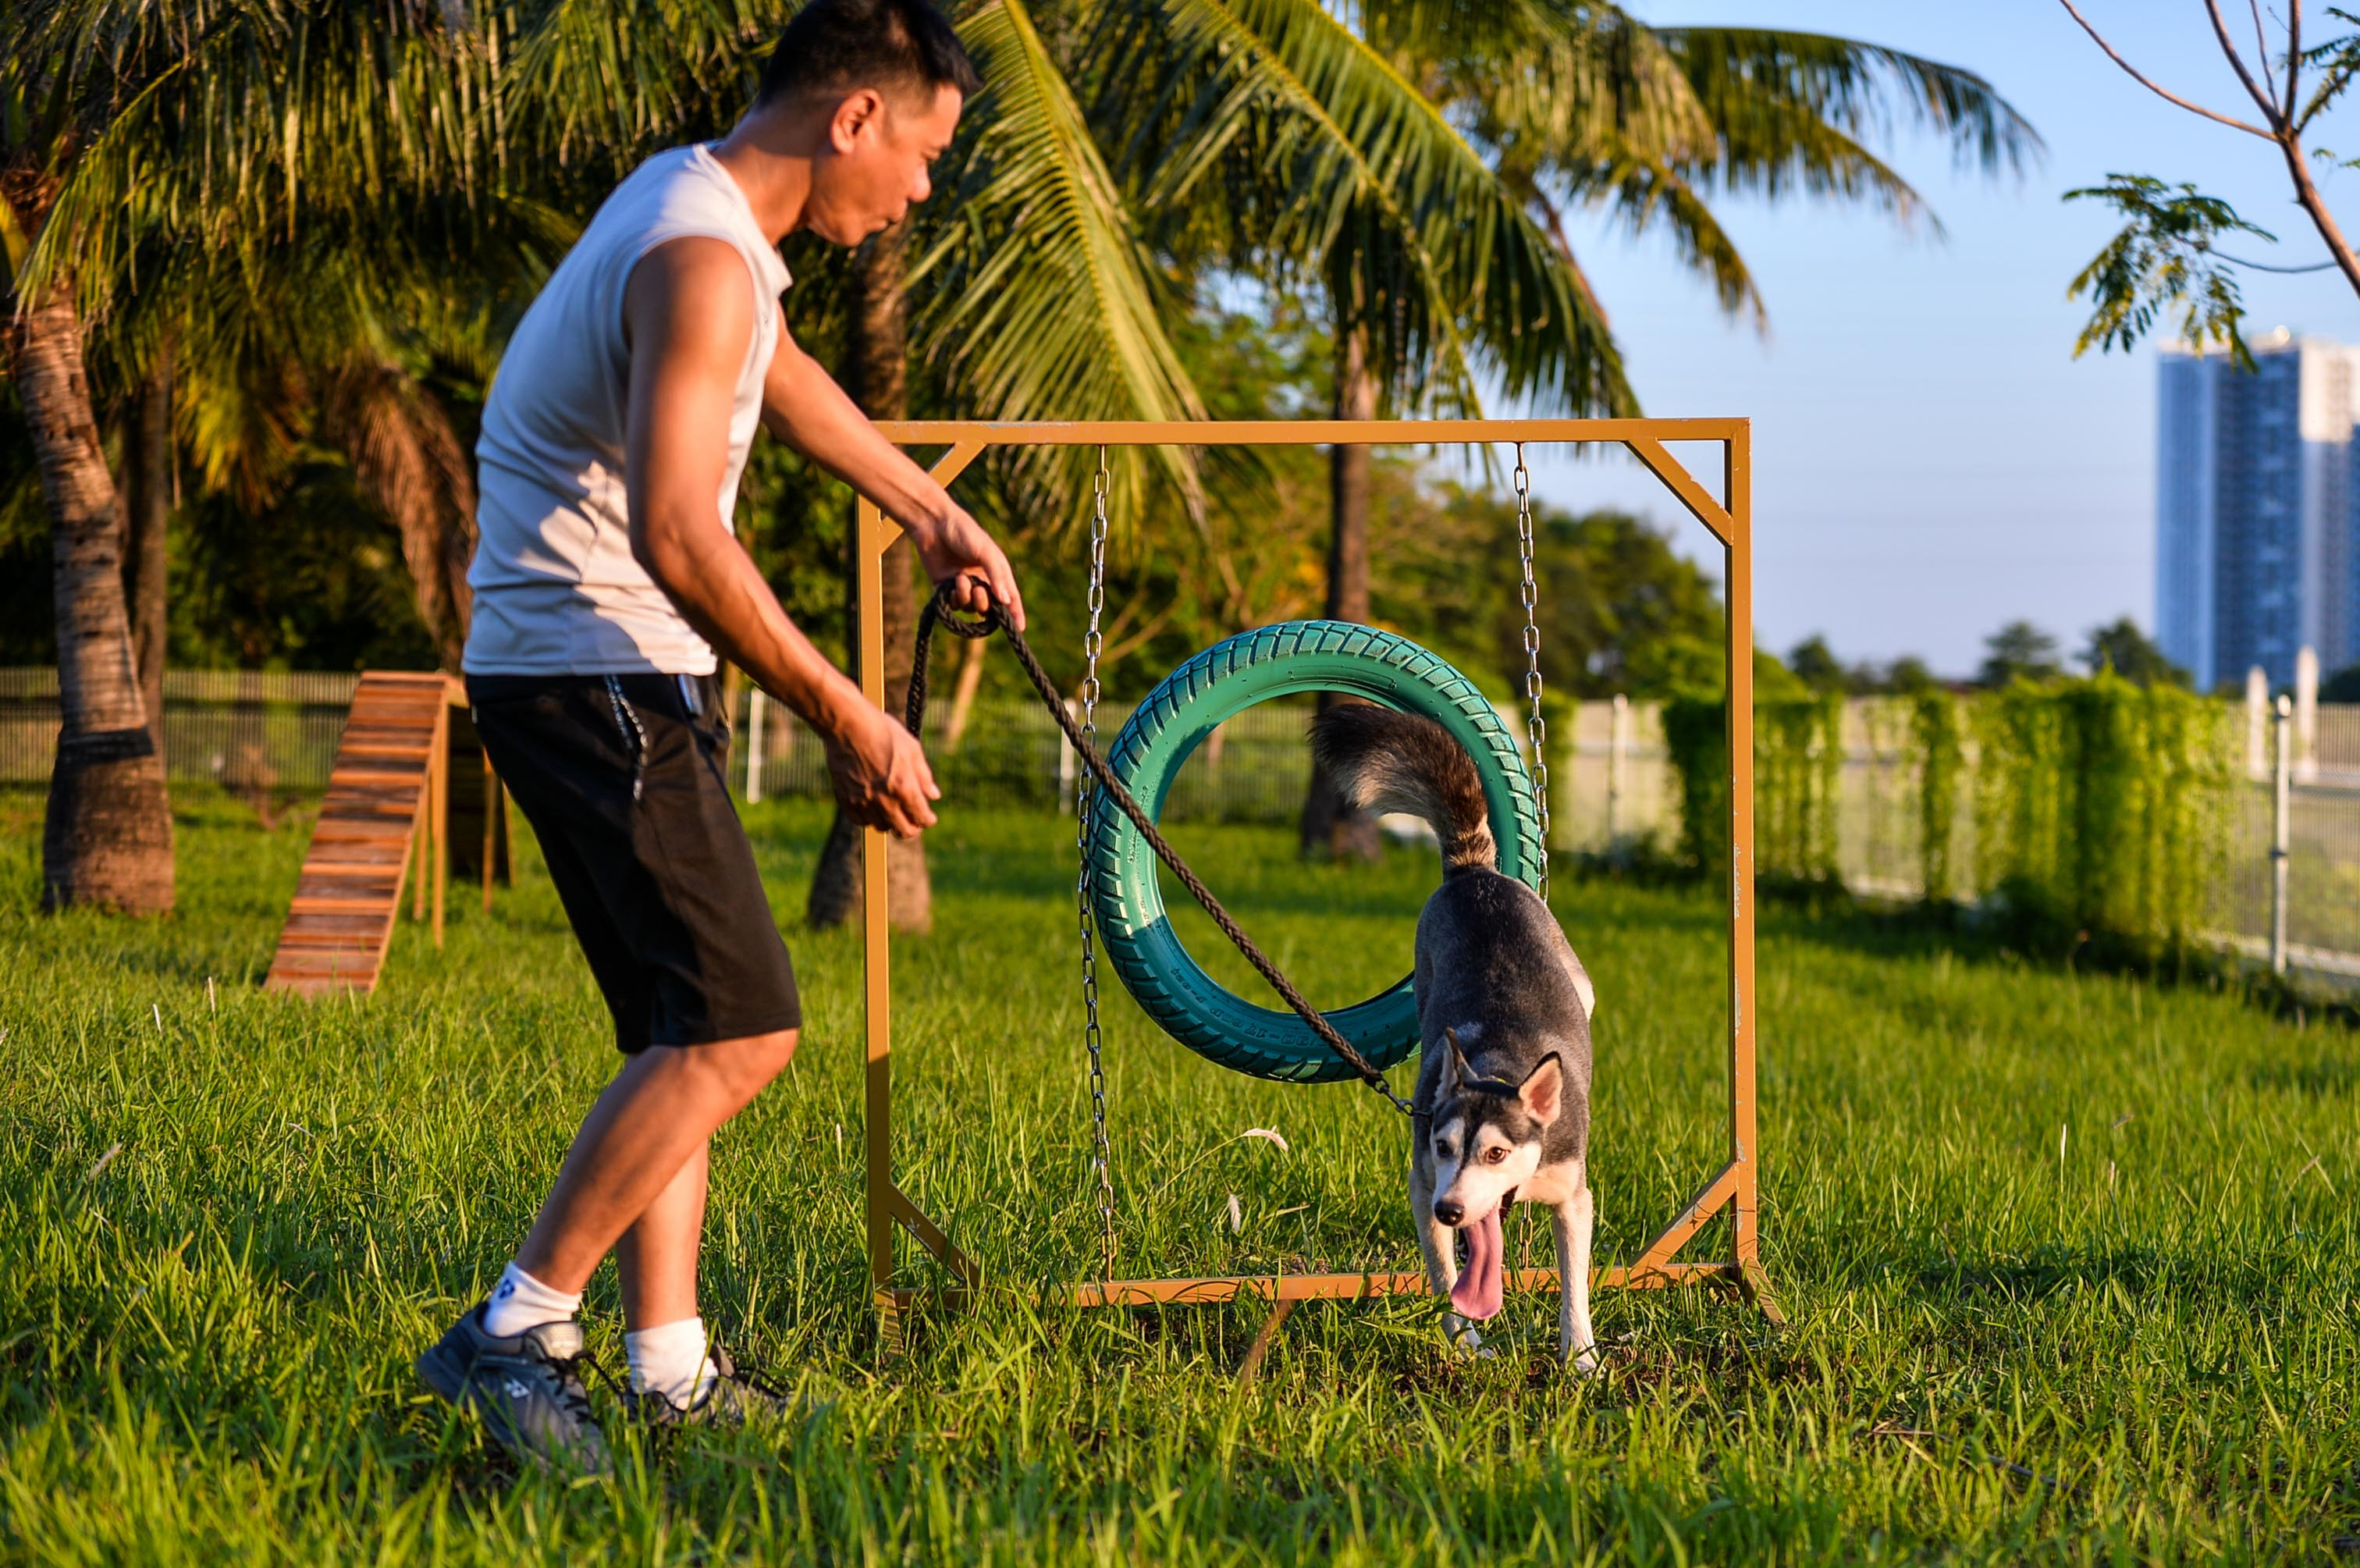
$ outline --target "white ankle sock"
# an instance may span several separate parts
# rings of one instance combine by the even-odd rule
[[[707,1356],[708,1338],[701,1318],[692,1318],[626,1333],[624,1340],[631,1387],[636,1393],[660,1393],[678,1406],[686,1409],[710,1387],[717,1373]]]
[[[487,1299],[483,1317],[484,1332],[496,1338],[508,1338],[543,1323],[573,1320],[581,1303],[581,1294],[560,1292],[530,1275],[511,1260]]]

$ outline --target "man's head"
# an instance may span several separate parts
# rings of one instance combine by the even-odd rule
[[[839,245],[852,246],[891,224],[929,193],[928,165],[952,140],[962,106],[982,83],[949,23],[927,0],[810,0],[787,26],[766,68],[753,113],[781,115],[810,129],[815,143],[812,184],[803,210],[802,225]]]

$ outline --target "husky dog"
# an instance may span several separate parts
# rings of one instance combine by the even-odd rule
[[[1502,1305],[1502,1211],[1512,1202],[1545,1203],[1553,1211],[1561,1289],[1559,1354],[1585,1373],[1599,1365],[1588,1301],[1595,1205],[1587,1176],[1594,987],[1543,900],[1524,884],[1500,872],[1480,778],[1470,757],[1447,731],[1430,719],[1353,703],[1322,713],[1312,727],[1313,751],[1346,799],[1364,809],[1404,812],[1429,821],[1439,837],[1446,879],[1423,909],[1416,931],[1414,980],[1424,1053],[1415,1096],[1409,1188],[1430,1286],[1452,1304],[1445,1323],[1453,1339],[1471,1349],[1480,1343],[1470,1321],[1490,1319]],[[1460,1272],[1453,1232],[1466,1235],[1468,1262]]]

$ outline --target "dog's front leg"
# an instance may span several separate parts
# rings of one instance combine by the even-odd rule
[[[1429,1287],[1437,1297],[1447,1302],[1458,1283],[1459,1274],[1456,1231],[1439,1222],[1433,1213],[1434,1192],[1431,1173],[1414,1151],[1410,1168],[1410,1190],[1413,1212]],[[1455,1312],[1447,1310],[1444,1317],[1445,1332],[1454,1345],[1472,1354],[1481,1350],[1481,1337],[1470,1322]]]
[[[1595,1205],[1585,1166],[1579,1172],[1574,1195],[1553,1210],[1560,1277],[1560,1357],[1584,1375],[1595,1372],[1601,1365],[1590,1312],[1590,1288]]]

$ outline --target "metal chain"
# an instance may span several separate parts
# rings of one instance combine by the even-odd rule
[[[1116,1240],[1096,961],[1096,948],[1088,856],[1094,799],[1098,786],[1087,768],[1079,771],[1076,804],[1080,869],[1076,888],[1088,1087],[1092,1103],[1095,1167],[1101,1219],[1104,1278],[1113,1278]],[[1086,669],[1080,691],[1081,732],[1096,748],[1095,709],[1100,695],[1098,665],[1103,644],[1102,621],[1109,477],[1107,448],[1100,445],[1094,482],[1084,648]]]
[[[1516,443],[1513,478],[1517,500],[1517,526],[1521,565],[1520,598],[1524,614],[1524,646],[1526,654],[1525,694],[1529,708],[1527,729],[1532,749],[1531,774],[1537,806],[1540,844],[1539,890],[1546,900],[1548,889],[1548,851],[1550,841],[1550,789],[1546,753],[1546,727],[1543,708],[1543,681],[1539,660],[1539,636],[1536,619],[1538,594],[1534,567],[1535,542],[1531,506],[1530,475],[1525,462],[1524,443]]]

